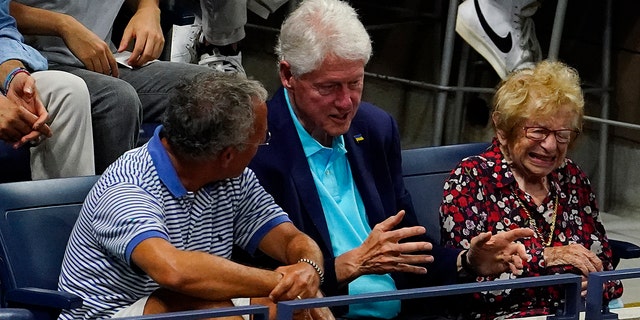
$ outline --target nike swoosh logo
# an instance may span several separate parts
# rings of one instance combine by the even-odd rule
[[[486,20],[480,8],[479,4],[479,0],[474,0],[474,5],[481,25],[486,34],[488,35],[491,41],[495,44],[498,49],[504,53],[508,53],[512,47],[512,36],[510,31],[506,36],[502,37],[497,34],[491,27]]]

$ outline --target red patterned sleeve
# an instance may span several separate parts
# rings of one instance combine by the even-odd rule
[[[479,194],[483,194],[482,182],[478,180],[473,158],[470,158],[460,163],[451,173],[444,185],[443,198],[440,209],[441,233],[441,242],[443,246],[465,249],[469,249],[470,239],[479,233],[484,231],[480,226],[480,216],[476,210],[482,208],[477,199]]]
[[[605,229],[600,217],[598,206],[596,202],[596,196],[592,188],[590,181],[585,173],[576,165],[572,161],[568,161],[566,168],[567,172],[566,177],[577,177],[572,187],[571,193],[576,195],[579,206],[577,215],[579,220],[574,217],[573,221],[580,221],[582,225],[581,236],[584,242],[585,247],[595,253],[602,261],[604,270],[613,270],[612,259],[612,250],[607,238]],[[621,297],[623,291],[623,287],[621,281],[610,281],[605,283],[605,289],[603,293],[603,300],[608,301]]]

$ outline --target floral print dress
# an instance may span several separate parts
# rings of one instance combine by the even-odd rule
[[[440,208],[442,244],[448,247],[468,249],[472,238],[482,232],[491,231],[493,234],[521,227],[533,228],[537,236],[521,240],[532,259],[525,264],[522,275],[517,276],[510,272],[506,272],[496,277],[477,277],[475,281],[487,281],[563,273],[581,274],[578,269],[570,265],[546,267],[543,255],[545,246],[561,246],[577,243],[594,252],[602,260],[605,271],[614,269],[611,263],[612,253],[601,222],[593,190],[585,173],[569,159],[547,176],[551,186],[549,193],[540,206],[536,205],[531,197],[520,189],[498,145],[498,140],[494,139],[492,145],[482,154],[464,159],[452,172],[444,187],[443,201]],[[556,309],[561,306],[564,295],[559,286],[501,290],[473,294],[464,313],[465,318],[483,319],[520,317],[555,313]],[[620,281],[607,282],[603,297],[606,302],[621,296],[623,289]]]

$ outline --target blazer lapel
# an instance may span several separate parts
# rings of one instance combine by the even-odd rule
[[[269,112],[270,124],[275,127],[270,129],[273,133],[278,134],[282,136],[283,143],[277,147],[279,148],[278,154],[285,155],[283,165],[290,166],[291,178],[298,192],[296,201],[300,202],[301,211],[302,219],[311,220],[328,249],[332,252],[331,241],[324,213],[310,169],[295,127],[284,98],[284,91],[281,87],[274,96],[270,104]]]
[[[375,142],[370,140],[366,131],[362,131],[358,123],[357,118],[353,120],[351,128],[345,135],[345,145],[347,149],[347,155],[352,173],[355,182],[364,204],[370,227],[373,228],[377,223],[382,222],[385,218],[384,206],[376,187],[376,181],[372,178],[375,176],[369,163],[373,161],[373,157],[380,156],[373,154],[369,154],[367,145]]]

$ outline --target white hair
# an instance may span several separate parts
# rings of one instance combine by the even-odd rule
[[[359,19],[355,9],[345,2],[338,0],[304,0],[296,10],[292,12],[282,24],[279,38],[275,49],[280,62],[287,61],[291,67],[292,75],[298,77],[314,70],[329,56],[334,56],[351,61],[362,61],[366,64],[371,56],[372,48],[370,36]]]

